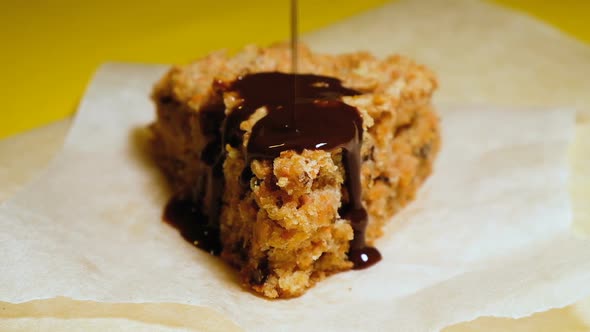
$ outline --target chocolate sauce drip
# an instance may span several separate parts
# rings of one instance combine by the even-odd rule
[[[343,159],[346,169],[346,182],[349,195],[349,200],[348,205],[343,207],[340,212],[344,218],[350,220],[353,228],[354,236],[350,244],[350,249],[348,255],[349,260],[353,262],[355,269],[363,269],[373,265],[381,260],[381,254],[376,248],[367,246],[365,240],[365,234],[368,221],[368,215],[362,203],[361,196],[362,190],[360,178],[360,170],[361,166],[360,153],[360,142],[354,145],[352,149],[345,150]]]
[[[281,151],[292,150],[300,152],[305,149],[333,150],[339,148],[343,148],[343,160],[346,171],[345,183],[349,194],[349,201],[340,211],[342,216],[350,220],[354,231],[354,238],[350,244],[349,258],[354,264],[354,269],[362,269],[374,264],[381,259],[379,252],[365,243],[365,231],[367,224],[367,213],[363,206],[361,198],[362,189],[360,179],[360,151],[362,139],[362,119],[357,109],[343,102],[341,97],[359,95],[356,91],[343,87],[338,79],[324,76],[268,72],[247,75],[239,78],[228,86],[217,84],[215,88],[221,91],[236,92],[241,99],[240,103],[223,121],[220,131],[213,135],[212,142],[203,151],[201,158],[210,168],[205,193],[201,193],[197,201],[201,201],[205,208],[206,217],[195,213],[194,217],[209,219],[204,229],[211,234],[210,230],[218,228],[218,218],[223,186],[223,176],[222,167],[225,156],[225,145],[228,144],[235,148],[242,148],[243,131],[239,127],[242,122],[246,120],[258,109],[264,106],[267,110],[267,115],[258,121],[254,126],[244,152],[248,166],[253,159],[272,159],[280,155]],[[213,107],[202,113],[201,121],[207,121],[207,117],[218,120],[225,114],[222,107]],[[246,186],[253,174],[247,166],[239,180]]]
[[[168,203],[165,208],[163,218],[166,222],[178,229],[182,236],[188,241],[192,243],[199,248],[204,250],[214,255],[218,255],[221,251],[222,247],[219,234],[219,228],[210,226],[207,221],[207,217],[202,214],[202,208],[193,199],[177,197],[173,197]]]

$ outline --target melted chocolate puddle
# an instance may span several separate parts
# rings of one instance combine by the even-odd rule
[[[199,248],[208,252],[213,255],[219,255],[222,249],[219,232],[219,228],[208,225],[207,221],[207,217],[203,215],[201,207],[192,200],[187,198],[173,197],[166,206],[164,211],[163,218],[166,222],[178,229],[181,234],[186,240]]]
[[[166,209],[165,218],[177,227],[189,241],[198,240],[198,246],[202,243],[202,248],[213,253],[219,253],[218,221],[223,185],[222,165],[225,158],[225,145],[229,144],[235,148],[241,148],[244,133],[239,127],[241,122],[248,119],[258,108],[266,106],[268,114],[254,125],[245,152],[247,166],[254,159],[273,159],[286,150],[320,149],[325,150],[343,148],[343,160],[346,171],[345,183],[349,194],[349,203],[341,209],[340,214],[351,221],[355,236],[350,245],[349,258],[354,264],[354,269],[361,269],[373,265],[381,259],[379,252],[365,243],[365,232],[367,224],[367,213],[361,201],[360,165],[360,151],[362,139],[362,119],[357,109],[344,103],[341,97],[359,95],[356,91],[343,87],[338,79],[323,76],[267,72],[247,75],[239,78],[228,86],[218,85],[221,94],[225,91],[236,92],[242,101],[223,121],[220,132],[210,136],[213,141],[204,149],[201,159],[210,167],[206,187],[197,199],[204,206],[203,216],[200,207],[181,200],[179,204],[172,201]],[[202,122],[208,121],[203,117],[219,119],[224,115],[223,107],[215,106],[200,114]],[[250,168],[246,167],[242,179],[246,184],[251,177]],[[176,222],[178,216],[192,219],[192,223]],[[217,241],[211,241],[211,234],[217,235]]]

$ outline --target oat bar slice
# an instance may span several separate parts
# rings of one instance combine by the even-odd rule
[[[189,65],[173,67],[156,85],[152,96],[157,106],[157,120],[152,126],[155,159],[169,179],[176,197],[193,204],[188,224],[192,231],[183,233],[188,238],[215,252],[239,270],[243,284],[264,296],[271,298],[299,296],[315,283],[335,272],[364,267],[363,254],[381,234],[384,223],[414,197],[417,189],[429,174],[440,143],[438,120],[431,103],[431,96],[437,85],[435,77],[430,70],[404,57],[395,56],[379,59],[367,53],[332,55],[315,54],[303,46],[300,50],[300,75],[289,75],[290,51],[284,44],[265,48],[250,46],[232,57],[222,53],[214,53]],[[198,238],[198,232],[204,229],[210,238]]]

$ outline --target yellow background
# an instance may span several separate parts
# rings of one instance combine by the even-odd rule
[[[0,0],[0,94],[1,98],[0,123],[0,138],[60,119],[73,113],[87,82],[98,65],[106,61],[120,61],[162,63],[181,63],[200,56],[211,50],[222,48],[237,48],[248,43],[266,43],[287,38],[289,34],[288,19],[289,0],[174,0],[166,1],[144,0],[105,0],[101,1],[45,0],[14,1]],[[496,2],[534,15],[584,41],[590,42],[590,1],[565,0],[544,2],[532,0],[494,0]],[[300,32],[310,31],[387,2],[387,0],[300,0]]]

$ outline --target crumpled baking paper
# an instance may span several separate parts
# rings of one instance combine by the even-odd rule
[[[371,269],[335,274],[297,299],[273,301],[262,299],[241,288],[230,267],[185,242],[176,230],[161,221],[162,209],[169,195],[161,175],[146,154],[146,127],[154,118],[153,106],[148,97],[153,82],[164,73],[165,67],[119,64],[109,64],[99,69],[83,101],[64,147],[43,175],[0,207],[0,257],[0,301],[15,303],[58,297],[100,302],[147,303],[178,303],[210,308],[224,315],[248,331],[357,330],[435,331],[448,325],[482,316],[518,317],[550,308],[567,305],[590,294],[590,243],[570,234],[571,210],[567,188],[568,170],[566,151],[573,138],[575,113],[568,109],[512,109],[488,107],[441,107],[443,145],[433,174],[418,194],[417,200],[393,218],[377,245],[385,259]]]

